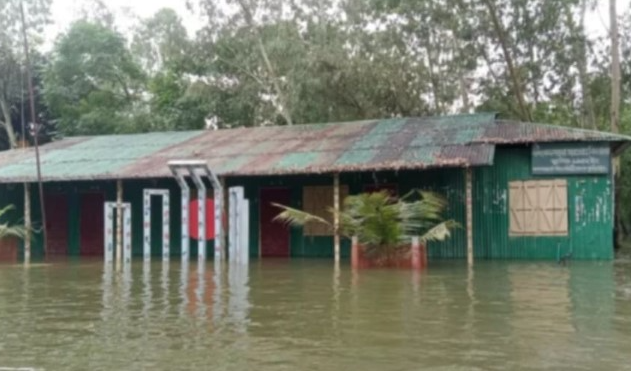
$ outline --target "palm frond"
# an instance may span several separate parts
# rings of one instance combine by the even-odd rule
[[[432,241],[443,241],[451,236],[451,230],[459,225],[453,220],[449,220],[444,222],[437,224],[428,230],[422,235],[418,238],[422,244]]]
[[[298,209],[293,208],[280,204],[272,203],[272,205],[283,210],[273,219],[275,220],[284,222],[292,226],[303,226],[308,223],[312,222],[316,222],[325,224],[330,226],[330,223],[325,219]]]
[[[1,209],[0,210],[0,218],[1,218],[9,211],[13,210],[15,208],[14,205],[8,205]]]
[[[28,234],[29,233],[27,229],[25,227],[21,226],[9,226],[9,225],[5,223],[6,224],[0,224],[0,240],[1,240],[8,237],[16,237],[21,239],[25,238]]]
[[[8,223],[0,223],[0,240],[9,237],[16,237],[22,239],[26,237],[30,232],[28,229],[23,226],[19,225],[11,225]],[[14,209],[14,205],[8,205],[0,209],[0,219],[8,212]]]

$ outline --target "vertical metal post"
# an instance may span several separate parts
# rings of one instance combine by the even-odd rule
[[[106,201],[104,209],[104,246],[104,257],[105,263],[112,263],[114,258],[114,248],[113,227],[114,223],[113,212],[114,208],[112,203]]]
[[[247,232],[243,230],[244,196],[244,191],[243,187],[231,187],[229,190],[229,236],[228,240],[229,250],[229,258],[231,262],[240,261],[242,256],[241,251],[243,247],[243,242],[244,236]]]
[[[30,183],[24,183],[24,222],[25,228],[27,232],[24,239],[24,261],[26,265],[30,262],[31,254],[31,233],[32,229],[31,212],[31,202]]]
[[[229,211],[228,216],[228,258],[230,262],[236,261],[238,246],[237,248],[238,240],[237,242],[238,237],[237,206],[237,196],[236,192],[235,187],[229,188],[229,198],[228,207]]]
[[[466,192],[466,222],[467,244],[467,261],[469,266],[472,266],[474,262],[473,249],[473,222],[472,199],[472,172],[471,168],[465,168]]]
[[[166,190],[162,192],[162,211],[163,215],[162,232],[163,259],[164,260],[170,259],[170,193]]]
[[[340,260],[340,236],[339,231],[340,223],[339,219],[340,203],[339,199],[340,197],[340,186],[339,173],[335,173],[334,176],[333,204],[334,210],[334,245],[335,263],[338,264]]]
[[[195,184],[197,188],[198,196],[197,194],[198,202],[198,258],[201,262],[206,260],[206,197],[207,190],[200,176],[193,171],[191,175]],[[219,197],[215,197],[215,206],[218,202],[217,198]],[[215,244],[217,241],[217,233],[216,231]]]
[[[131,234],[132,236],[131,213],[131,204],[127,202],[124,206],[124,238],[123,242],[124,252],[124,262],[127,266],[131,263],[132,255]]]
[[[145,261],[149,261],[151,256],[151,194],[148,190],[144,190],[143,199],[143,256]]]
[[[241,215],[241,227],[240,250],[240,255],[239,259],[241,264],[248,264],[249,262],[249,213],[249,200],[243,198],[242,203],[240,217]]]
[[[213,188],[214,194],[214,221],[215,229],[214,252],[215,261],[219,261],[225,257],[224,244],[223,217],[224,213],[224,188],[213,173],[209,174]],[[207,173],[208,169],[206,169]]]
[[[190,191],[188,184],[182,175],[178,171],[178,170],[172,167],[171,170],[181,190],[181,253],[182,261],[189,261],[189,247],[190,243],[189,236],[189,213]]]
[[[117,180],[117,194],[116,207],[117,211],[116,236],[116,259],[117,269],[121,268],[122,249],[123,241],[123,207],[122,203],[123,195],[123,191],[122,180]]]
[[[190,248],[189,229],[189,213],[190,191],[184,179],[181,180],[184,185],[181,189],[181,251],[181,255],[182,261],[189,261]]]

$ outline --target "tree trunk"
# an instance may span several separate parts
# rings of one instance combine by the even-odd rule
[[[610,13],[611,53],[611,108],[610,112],[611,124],[611,131],[618,134],[620,131],[619,123],[620,107],[620,90],[621,80],[619,46],[619,40],[616,5],[616,0],[610,0]]]
[[[494,30],[499,42],[512,83],[513,87],[513,91],[519,107],[521,119],[527,121],[532,121],[531,114],[524,98],[523,87],[519,74],[515,67],[510,49],[508,38],[502,24],[501,24],[492,0],[484,0],[490,15]]]
[[[281,87],[273,65],[269,59],[267,51],[263,42],[263,38],[255,24],[251,11],[245,0],[237,0],[243,12],[246,22],[252,31],[256,34],[258,48],[268,74],[269,74],[273,88],[278,97],[278,101],[277,109],[279,113],[285,120],[289,126],[293,125],[293,121],[291,115],[287,99]]]
[[[11,149],[17,148],[17,143],[15,133],[13,129],[11,118],[11,114],[9,106],[5,98],[0,96],[0,109],[2,112],[3,121],[2,124],[7,134],[8,142],[9,140],[9,145]]]
[[[578,65],[580,82],[583,101],[584,120],[587,125],[586,126],[592,129],[597,129],[596,122],[593,100],[591,94],[589,86],[589,80],[587,70],[587,50],[586,43],[587,43],[585,31],[585,19],[587,4],[587,0],[581,0],[581,18],[580,31],[581,37],[579,41],[578,56]]]
[[[434,55],[435,51],[432,46],[434,41],[430,36],[425,45],[427,53],[428,64],[428,68],[431,85],[432,92],[434,99],[435,110],[436,110],[435,114],[439,116],[442,112],[440,88],[440,83],[438,80],[438,76],[436,76],[435,71],[436,61],[435,63]]]
[[[616,0],[609,0],[610,22],[611,52],[611,108],[610,112],[611,126],[610,128],[613,133],[620,133],[619,121],[620,109],[620,66],[619,43],[618,24],[617,19]],[[614,216],[615,224],[615,243],[617,248],[621,245],[623,237],[621,225],[622,223],[621,218],[620,197],[621,193],[620,180],[620,161],[618,156],[613,161],[613,169],[615,192],[614,198],[615,204]]]
[[[470,104],[468,93],[468,86],[464,72],[463,72],[461,67],[458,68],[459,77],[460,91],[462,101],[463,109],[462,107],[462,112],[466,113],[470,113],[471,109]]]

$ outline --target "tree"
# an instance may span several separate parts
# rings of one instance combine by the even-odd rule
[[[50,65],[45,78],[45,97],[51,111],[59,120],[59,127],[65,135],[107,134],[105,133],[134,131],[134,118],[136,113],[144,109],[141,98],[145,76],[127,48],[125,40],[122,35],[104,26],[83,21],[78,21],[71,26],[68,32],[59,39],[53,51]]]
[[[27,234],[30,233],[24,226],[18,225],[12,225],[7,222],[3,223],[0,223],[0,240],[10,237],[16,237],[21,239],[26,237]],[[9,205],[0,209],[0,219],[4,218],[8,212],[14,209],[14,205]]]
[[[187,66],[190,66],[191,43],[181,19],[173,9],[167,8],[159,9],[151,18],[141,20],[140,24],[135,30],[131,45],[131,51],[140,61],[143,69],[153,75],[167,69],[173,72],[185,72]]]
[[[418,236],[421,243],[425,244],[430,241],[442,241],[450,236],[450,230],[457,226],[453,220],[443,221],[441,216],[447,204],[444,198],[437,194],[423,191],[410,193],[400,198],[394,198],[386,191],[371,193],[365,193],[349,196],[344,199],[343,208],[339,213],[341,228],[340,232],[348,238],[357,237],[367,256],[376,259],[389,260],[408,252],[412,237]],[[303,226],[308,223],[321,223],[332,227],[326,219],[283,205],[275,204],[281,211],[275,219],[292,225]],[[416,200],[411,198],[417,196]]]
[[[27,27],[31,32],[28,36],[32,44],[37,45],[44,26],[48,21],[50,0],[0,0],[0,42],[0,126],[6,135],[8,147],[14,149],[17,145],[17,139],[16,128],[19,127],[14,117],[19,117],[16,113],[19,109],[20,102],[24,100],[25,90],[24,86],[23,69],[24,63],[23,59],[20,17],[20,1],[25,6],[27,15],[26,19]]]

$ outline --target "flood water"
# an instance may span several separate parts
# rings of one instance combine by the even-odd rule
[[[429,269],[421,274],[397,270],[366,270],[355,272],[343,265],[338,271],[329,260],[265,260],[252,262],[248,269],[214,269],[212,262],[199,267],[194,261],[184,267],[179,261],[144,263],[140,260],[121,272],[104,268],[103,261],[71,261],[42,264],[0,266],[0,367],[28,367],[38,370],[440,370],[631,370],[631,261],[591,263],[574,262],[565,268],[552,263],[477,262],[473,271],[462,262],[431,262]]]

